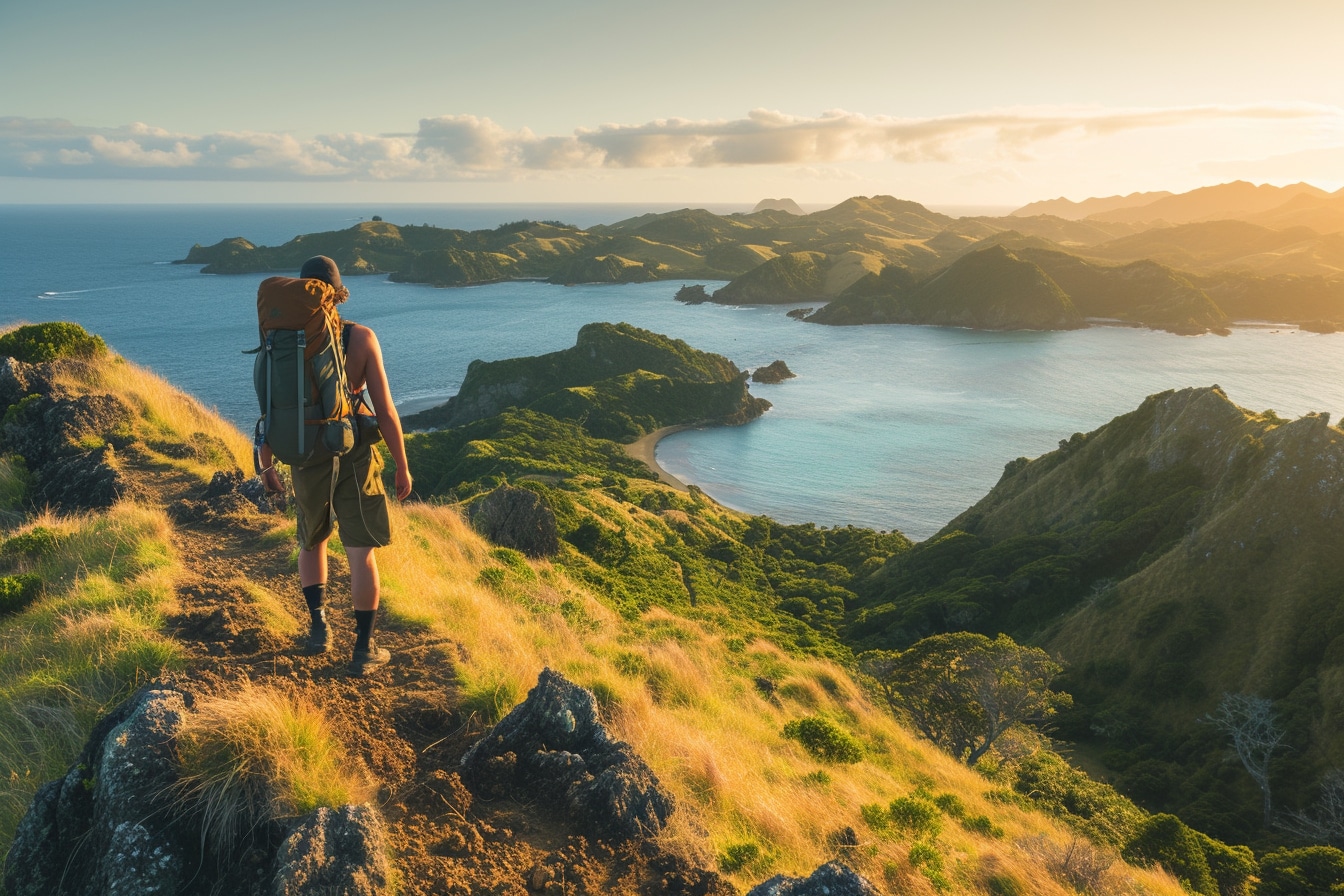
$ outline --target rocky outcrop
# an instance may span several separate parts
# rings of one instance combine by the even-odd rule
[[[674,297],[676,301],[693,305],[702,304],[710,301],[710,296],[703,285],[699,284],[693,285],[684,285],[678,290]]]
[[[10,406],[0,427],[0,452],[22,455],[31,476],[27,497],[34,506],[48,506],[67,512],[111,506],[127,489],[115,463],[115,451],[130,444],[129,431],[133,411],[119,398],[106,394],[81,395],[70,399],[32,391]],[[30,385],[38,378],[29,372],[24,376]],[[15,375],[7,384],[12,389],[19,380]]]
[[[787,379],[796,377],[783,360],[776,360],[770,364],[756,369],[752,374],[752,382],[767,384],[777,384]]]
[[[495,489],[470,505],[469,522],[482,536],[499,545],[515,549],[530,557],[537,558],[553,556],[559,551],[559,539],[556,518],[548,505],[535,493],[526,489],[506,485]]]
[[[174,785],[179,779],[176,738],[191,710],[189,697],[175,689],[150,684],[136,693],[97,724],[77,761],[63,778],[41,786],[17,829],[4,869],[4,889],[11,896],[161,896],[197,891],[190,883],[201,867],[222,868],[220,884],[226,892],[259,896],[288,896],[324,892],[372,896],[386,891],[388,868],[383,828],[374,808],[362,805],[319,810],[252,839],[252,862],[236,863],[204,846],[198,814],[175,799]]]
[[[836,862],[829,862],[817,868],[808,878],[799,878],[782,875],[777,875],[751,889],[746,896],[879,896],[879,891],[861,875],[846,866]]]
[[[655,775],[627,743],[613,740],[599,719],[594,695],[547,668],[527,697],[461,758],[462,778],[475,794],[488,797],[520,792],[560,802],[579,828],[595,838],[621,842],[657,835],[674,810],[674,800],[660,785]]]

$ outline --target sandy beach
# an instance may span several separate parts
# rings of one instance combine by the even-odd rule
[[[695,427],[688,425],[673,425],[656,430],[631,443],[623,445],[630,457],[643,462],[655,472],[659,481],[681,491],[688,491],[686,484],[659,466],[655,458],[656,446],[661,439],[672,433]]]

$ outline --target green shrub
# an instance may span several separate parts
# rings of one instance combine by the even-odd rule
[[[833,722],[820,716],[809,716],[788,722],[782,731],[785,737],[799,742],[809,754],[820,761],[836,763],[857,763],[862,757],[862,746],[854,737]]]
[[[934,844],[924,841],[918,841],[912,845],[908,857],[911,866],[919,869],[936,891],[945,892],[951,889],[951,883],[943,873],[943,857]]]
[[[917,836],[936,837],[941,830],[942,822],[937,806],[928,800],[918,796],[897,797],[888,805],[888,814],[894,825]]]
[[[719,859],[719,863],[722,870],[727,873],[733,873],[753,865],[760,859],[761,853],[759,846],[750,842],[729,845]]]
[[[1196,837],[1204,852],[1211,873],[1222,896],[1245,896],[1250,890],[1251,881],[1259,872],[1259,866],[1250,847],[1242,845],[1229,845],[1196,831]]]
[[[1195,832],[1174,815],[1158,814],[1148,818],[1141,824],[1137,833],[1123,849],[1122,857],[1131,863],[1145,865],[1159,864],[1178,878],[1188,891],[1206,896],[1220,896],[1218,887],[1211,873],[1205,853]]]
[[[60,536],[52,529],[42,526],[36,526],[28,531],[7,539],[0,548],[0,556],[7,558],[16,558],[20,557],[39,558],[53,554],[60,543]]]
[[[26,574],[0,576],[0,614],[16,613],[22,610],[38,598],[42,590],[42,579],[35,574],[25,573]]]
[[[940,793],[933,797],[932,801],[939,809],[950,817],[961,818],[965,815],[966,809],[963,801],[954,793]]]
[[[1256,896],[1311,896],[1337,893],[1344,889],[1344,851],[1328,846],[1313,846],[1295,849],[1283,848],[1262,856],[1259,872],[1260,881],[1255,890]]]
[[[873,830],[880,832],[888,830],[891,826],[891,818],[886,809],[879,804],[861,804],[860,815],[864,822]]]
[[[967,831],[996,839],[1001,838],[1006,834],[1003,828],[997,825],[987,815],[967,815],[959,818],[960,823]]]
[[[0,355],[6,355],[26,363],[40,363],[66,357],[92,358],[105,354],[107,350],[105,342],[98,336],[89,334],[78,324],[67,322],[50,322],[38,324],[22,326],[0,336]]]

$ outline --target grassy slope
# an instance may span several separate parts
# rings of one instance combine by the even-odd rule
[[[1042,458],[1013,462],[994,490],[940,533],[855,587],[862,596],[850,633],[873,644],[899,644],[934,630],[965,628],[1032,638],[1058,652],[1072,666],[1067,685],[1079,704],[1061,723],[1060,734],[1089,742],[1124,788],[1153,810],[1175,811],[1192,825],[1230,839],[1259,836],[1258,796],[1236,764],[1224,763],[1220,735],[1197,720],[1214,708],[1224,691],[1251,693],[1276,700],[1292,746],[1275,766],[1274,779],[1284,805],[1305,805],[1324,771],[1344,763],[1338,720],[1344,696],[1339,644],[1344,642],[1344,616],[1337,610],[1344,569],[1335,545],[1344,537],[1339,509],[1344,499],[1344,434],[1317,415],[1290,422],[1237,408],[1216,388],[1162,394],[1093,433],[1076,435]]]
[[[973,833],[947,819],[932,848],[917,851],[925,869],[936,853],[948,893],[983,892],[991,879],[1016,881],[1022,892],[1061,894],[1073,892],[1052,875],[1043,854],[1065,855],[1074,835],[1038,813],[988,799],[994,786],[923,744],[870,702],[842,665],[786,651],[771,643],[748,616],[730,629],[671,605],[621,611],[556,564],[530,562],[480,541],[452,508],[420,504],[393,510],[398,550],[383,552],[384,598],[399,645],[411,652],[414,642],[455,644],[462,710],[497,717],[522,694],[545,664],[561,670],[595,691],[616,734],[632,743],[679,798],[682,809],[668,839],[690,854],[733,859],[735,880],[747,886],[776,871],[804,873],[837,851],[827,836],[848,825],[857,829],[860,847],[844,849],[845,858],[881,885],[900,892],[933,893],[931,878],[911,864],[912,835],[891,829],[882,834],[860,821],[860,806],[884,803],[917,790],[956,794],[971,814],[985,814],[1002,832]],[[0,636],[6,640],[4,708],[8,737],[26,737],[23,753],[4,753],[24,763],[3,783],[9,830],[32,787],[62,771],[97,712],[140,680],[179,662],[191,674],[207,675],[220,661],[207,655],[185,656],[153,628],[172,600],[173,585],[195,573],[173,559],[180,537],[164,516],[162,477],[191,477],[199,484],[206,470],[177,468],[155,452],[125,457],[150,484],[138,499],[75,520],[33,520],[5,533],[10,539],[42,524],[61,532],[60,547],[43,559],[49,594],[23,615],[0,620]],[[163,440],[205,428],[229,429],[185,398],[163,406],[161,385],[127,365],[117,374],[118,386],[145,410],[140,420]],[[785,722],[812,713],[832,718],[864,744],[863,762],[841,767],[820,764],[781,734]],[[1179,889],[1167,876],[1116,865],[1109,882],[1115,891],[1178,895]],[[65,674],[48,658],[86,654],[90,636],[114,646],[95,670]],[[293,630],[298,609],[266,599],[274,625]],[[760,676],[776,683],[775,699],[767,699],[753,681]],[[47,720],[54,707],[68,719],[59,733]],[[88,673],[106,680],[104,688],[86,690]],[[341,730],[340,735],[367,746],[368,736]],[[227,441],[237,453],[245,442],[234,432]],[[281,543],[256,543],[256,550],[273,553]]]

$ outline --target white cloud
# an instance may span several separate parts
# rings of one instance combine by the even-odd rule
[[[811,118],[760,109],[733,120],[660,119],[640,124],[606,124],[556,136],[540,136],[527,129],[509,130],[488,118],[460,114],[421,119],[417,133],[396,135],[330,134],[304,139],[281,133],[223,132],[205,135],[180,134],[139,122],[118,128],[89,128],[58,120],[0,118],[0,176],[149,178],[240,181],[317,180],[454,181],[487,179],[504,180],[535,173],[613,169],[677,169],[791,166],[814,168],[866,162],[998,164],[1006,160],[1023,161],[1063,140],[1103,140],[1122,133],[1171,128],[1209,128],[1253,122],[1299,120],[1305,126],[1344,128],[1344,110],[1306,104],[1118,110],[1083,108],[1025,108],[916,119],[864,115],[836,109]]]

